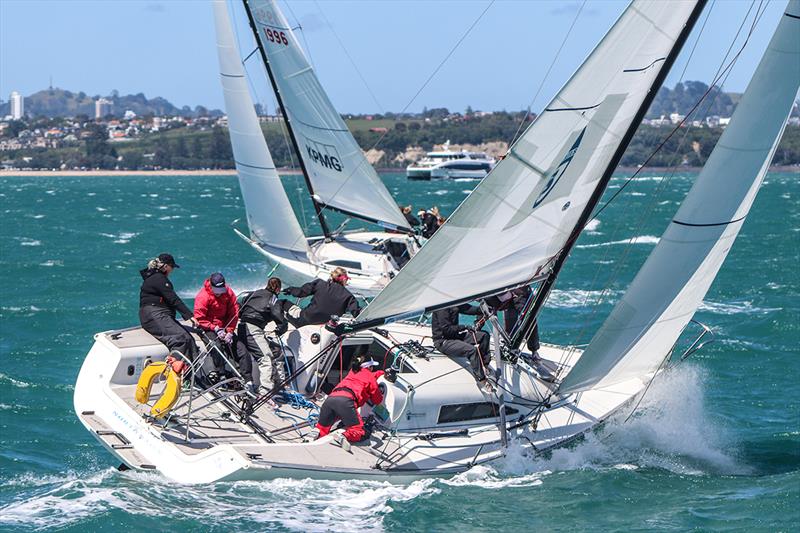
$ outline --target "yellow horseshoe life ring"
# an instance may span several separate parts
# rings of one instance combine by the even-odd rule
[[[149,402],[152,387],[157,377],[161,376],[166,378],[166,385],[159,399],[151,408],[150,414],[158,418],[163,417],[173,408],[180,396],[181,388],[181,380],[180,375],[174,372],[171,367],[164,362],[156,362],[145,367],[138,381],[134,399],[143,404]]]

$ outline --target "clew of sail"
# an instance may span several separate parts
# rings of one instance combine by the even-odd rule
[[[699,14],[697,2],[691,1],[671,2],[634,0],[554,99],[511,147],[506,155],[420,251],[370,304],[359,317],[359,323],[375,323],[471,299],[480,294],[488,294],[545,277],[583,215],[594,193],[605,186],[601,179],[634,123],[661,71],[677,53],[683,41],[679,37],[691,18]]]
[[[792,0],[732,118],[674,219],[622,298],[560,386],[560,392],[565,394],[609,386],[631,378],[647,376],[658,368],[697,309],[718,272],[744,222],[776,149],[800,86],[800,1]]]
[[[221,79],[234,158],[252,238],[262,243],[300,253],[307,252],[307,241],[292,209],[270,154],[256,115],[230,21],[226,3],[222,0],[215,0],[213,4]]]
[[[313,190],[314,199],[318,204],[395,229],[399,228],[410,231],[408,224],[397,205],[328,98],[287,21],[273,0],[248,0],[248,5],[273,78],[279,92],[284,112],[290,124],[297,148]]]

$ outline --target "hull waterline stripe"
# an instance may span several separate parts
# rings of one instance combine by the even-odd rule
[[[691,227],[707,227],[722,226],[731,224],[739,222],[745,219],[746,215],[731,221],[726,222],[712,223],[690,223],[673,220],[672,222],[679,225]]]

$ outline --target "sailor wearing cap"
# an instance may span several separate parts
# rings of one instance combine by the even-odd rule
[[[298,319],[294,319],[287,315],[287,319],[297,328],[307,325],[328,323],[332,316],[340,316],[346,313],[357,316],[360,311],[360,307],[352,293],[346,287],[350,277],[344,268],[338,267],[331,272],[330,280],[326,281],[316,279],[299,287],[290,287],[283,290],[283,294],[287,294],[299,298],[312,296],[311,302],[302,310]]]
[[[179,268],[171,254],[163,253],[149,261],[145,269],[139,270],[143,280],[140,291],[140,304],[139,315],[142,328],[168,347],[170,351],[177,350],[192,361],[198,352],[196,343],[188,331],[176,321],[176,312],[180,313],[182,317],[197,326],[191,311],[176,293],[168,277],[175,268]],[[183,367],[183,361],[178,361],[173,366],[179,373]]]
[[[239,308],[235,294],[232,289],[228,286],[222,273],[216,272],[206,279],[203,286],[195,297],[194,314],[209,343],[215,343],[235,359],[246,385],[246,389],[253,394],[257,393],[258,384],[254,385],[252,371],[253,367],[252,358],[243,343],[239,342],[235,333],[239,319]],[[224,372],[224,363],[215,350],[211,355],[217,369],[217,373]],[[211,377],[211,382],[216,381],[216,377]]]
[[[334,388],[321,407],[319,420],[316,426],[319,432],[319,438],[328,435],[334,423],[339,419],[345,427],[344,436],[349,442],[359,442],[367,437],[363,422],[358,410],[362,406],[368,401],[373,405],[380,404],[383,400],[383,395],[376,380],[384,374],[383,370],[372,371],[373,367],[379,366],[378,362],[369,359],[364,355],[353,356],[351,363],[351,370],[343,380]]]

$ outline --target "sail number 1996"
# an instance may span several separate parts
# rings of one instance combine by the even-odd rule
[[[264,31],[268,39],[272,42],[279,44],[288,45],[288,40],[285,33],[282,31],[272,30],[268,28],[264,28]]]

